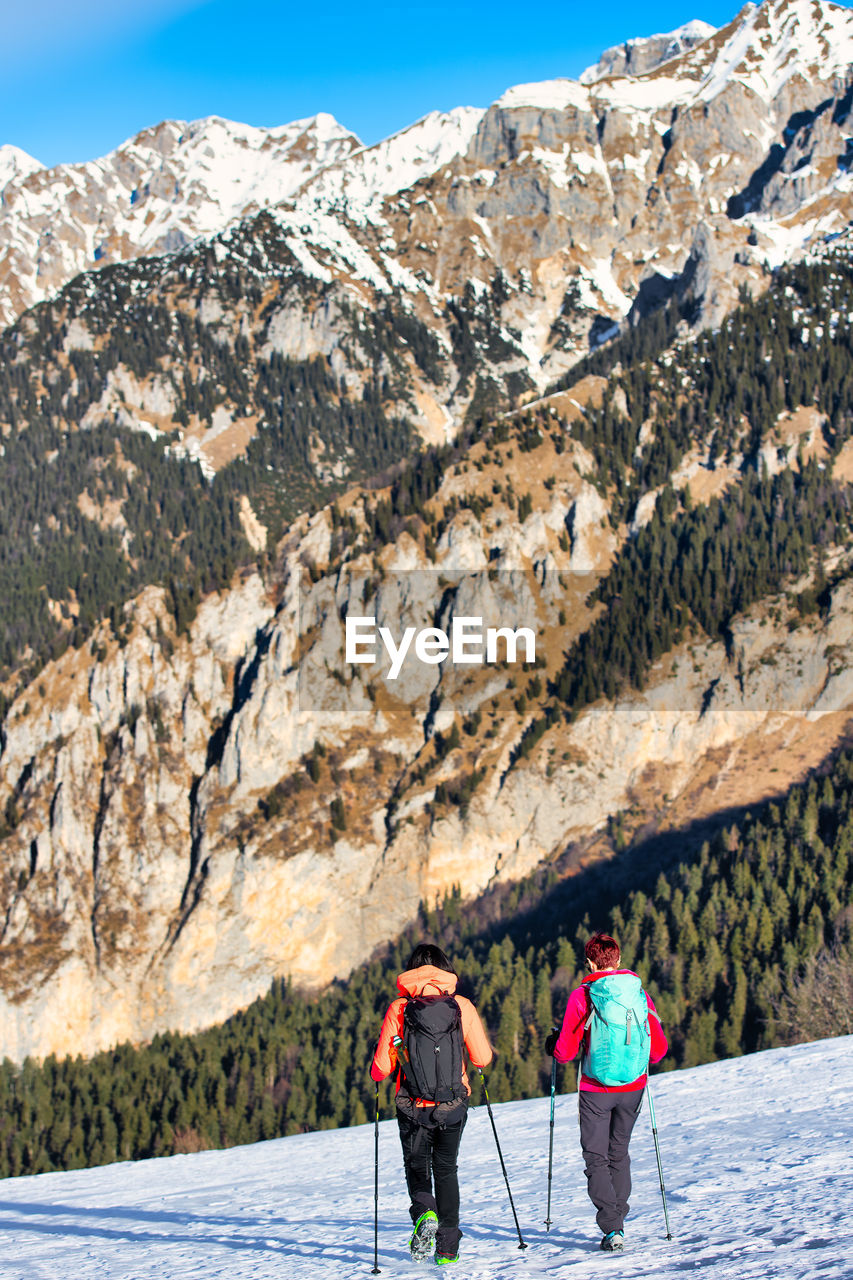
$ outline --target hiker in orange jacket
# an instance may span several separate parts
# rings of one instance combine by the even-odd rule
[[[426,1258],[435,1242],[435,1261],[440,1265],[457,1260],[460,1237],[457,1158],[471,1090],[462,1054],[463,1046],[473,1066],[486,1067],[494,1055],[477,1011],[469,999],[455,994],[458,976],[444,952],[433,944],[421,944],[413,951],[407,970],[396,979],[400,994],[386,1011],[371,1069],[372,1080],[379,1082],[396,1071],[396,1108],[414,1231],[409,1245],[414,1258]]]

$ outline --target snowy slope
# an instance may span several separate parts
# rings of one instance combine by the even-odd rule
[[[527,1249],[519,1251],[486,1110],[478,1105],[469,1120],[460,1158],[463,1216],[462,1257],[452,1274],[491,1280],[522,1276],[585,1280],[598,1266],[626,1280],[652,1275],[658,1280],[675,1280],[686,1272],[719,1280],[846,1280],[853,1274],[853,1183],[850,1178],[849,1083],[853,1036],[748,1057],[656,1078],[655,1094],[674,1240],[666,1243],[653,1147],[645,1108],[633,1139],[634,1188],[625,1255],[619,1260],[602,1258],[578,1150],[575,1095],[560,1096],[557,1103],[552,1231],[544,1230],[548,1133],[548,1099],[508,1104],[493,1108]],[[369,1275],[373,1264],[373,1126],[302,1136],[232,1150],[5,1181],[0,1198],[3,1280],[52,1280],[61,1274],[80,1280],[192,1280],[255,1280],[294,1275],[306,1280]],[[380,1270],[386,1278],[415,1275],[407,1253],[407,1218],[396,1124],[385,1121],[380,1132]]]
[[[300,207],[344,208],[349,217],[358,220],[369,219],[371,211],[387,197],[414,185],[417,181],[434,173],[456,156],[465,152],[484,114],[482,108],[460,107],[448,112],[434,111],[415,123],[373,146],[360,149],[336,164],[327,167],[307,182],[298,197]]]
[[[756,7],[747,6],[730,25],[718,32],[708,26],[706,37],[696,46],[662,62],[661,67],[639,75],[611,69],[606,79],[600,79],[600,65],[583,72],[580,81],[561,79],[514,87],[499,99],[496,106],[536,106],[544,109],[589,108],[592,102],[631,111],[683,107],[693,102],[711,102],[736,82],[767,104],[773,103],[790,82],[831,81],[833,76],[847,77],[853,60],[853,13],[848,7],[827,3],[816,5],[810,0],[779,0]],[[675,41],[681,30],[670,34]],[[665,40],[670,37],[654,37],[650,40]]]
[[[828,81],[833,75],[847,76],[853,56],[853,15],[847,7],[834,4],[815,5],[811,0],[785,0],[781,3],[762,5],[745,12],[745,20],[735,26],[706,71],[702,53],[714,47],[709,41],[687,60],[705,72],[699,99],[707,101],[723,91],[730,79],[736,78],[757,96],[769,102],[774,100],[786,84],[796,77],[808,82],[818,76]]]

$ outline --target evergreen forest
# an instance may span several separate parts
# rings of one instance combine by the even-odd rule
[[[614,498],[612,520],[631,518],[641,494],[669,483],[672,472],[691,447],[710,445],[710,463],[761,471],[761,442],[771,440],[780,414],[804,407],[816,409],[824,418],[823,433],[830,457],[836,455],[850,437],[853,426],[853,314],[849,310],[853,264],[846,254],[832,254],[822,261],[782,268],[767,291],[756,299],[744,296],[739,307],[725,318],[719,328],[690,336],[656,358],[641,357],[612,370],[600,408],[588,407],[575,433],[595,457],[601,484]],[[667,310],[646,320],[650,352],[672,335]],[[647,426],[645,444],[637,446],[642,424]],[[637,337],[632,344],[642,351],[644,346]]]
[[[487,1076],[492,1101],[543,1095],[549,1088],[550,1067],[542,1046],[547,1030],[562,1017],[568,992],[580,979],[584,938],[597,928],[612,932],[622,944],[623,962],[638,970],[657,1004],[672,1047],[662,1069],[693,1065],[785,1043],[790,1032],[783,1012],[804,976],[829,949],[850,968],[853,956],[853,750],[844,750],[812,779],[752,812],[724,815],[711,826],[653,836],[582,872],[567,876],[560,860],[514,886],[499,886],[471,905],[454,893],[439,906],[422,908],[419,920],[385,952],[318,996],[301,993],[283,982],[225,1024],[196,1035],[162,1034],[144,1048],[125,1045],[90,1059],[50,1059],[0,1067],[0,1176],[16,1175],[238,1144],[311,1130],[366,1122],[372,1112],[374,1087],[367,1072],[384,1011],[396,993],[395,981],[416,941],[435,940],[450,953],[462,977],[459,990],[476,1001],[498,1055]],[[821,1035],[848,1029],[849,1007],[838,1004],[836,1024],[821,1022]],[[559,1089],[574,1087],[574,1066],[560,1068]],[[391,1115],[392,1085],[381,1088],[382,1114]]]
[[[239,499],[248,495],[273,544],[297,514],[321,505],[348,485],[375,475],[413,451],[412,427],[386,407],[407,394],[401,350],[434,372],[441,372],[436,339],[414,317],[398,314],[391,304],[369,316],[343,315],[367,369],[356,393],[343,386],[324,357],[290,360],[269,347],[263,309],[272,276],[279,305],[298,294],[299,306],[322,303],[323,287],[300,272],[273,220],[263,216],[231,236],[224,264],[211,245],[162,260],[138,260],[77,278],[54,300],[39,305],[0,336],[0,421],[4,434],[0,470],[0,681],[15,671],[24,685],[46,661],[87,640],[96,622],[107,617],[120,637],[123,604],[151,582],[167,587],[179,630],[189,622],[202,594],[228,585],[236,569],[256,562],[239,521]],[[210,425],[219,408],[257,422],[257,431],[242,455],[208,481],[197,463],[180,455],[180,431],[193,418]],[[170,419],[157,437],[98,405],[124,371],[152,387],[172,407]],[[201,299],[261,312],[261,327],[252,346],[241,327],[233,334],[200,318]],[[80,349],[69,340],[74,323],[84,323],[93,343]]]

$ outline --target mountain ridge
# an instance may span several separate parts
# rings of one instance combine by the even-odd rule
[[[660,33],[647,37],[636,37],[606,49],[597,63],[592,65],[582,72],[578,78],[580,83],[585,84],[621,73],[644,74],[715,34],[717,29],[702,20],[694,19],[667,33]]]
[[[531,177],[558,192],[568,184],[602,180],[613,196],[618,164],[648,182],[653,173],[651,161],[671,175],[672,196],[683,202],[686,193],[679,182],[678,137],[691,137],[674,116],[722,97],[742,121],[741,146],[723,146],[729,173],[739,148],[755,155],[753,171],[759,170],[773,136],[779,137],[790,115],[791,83],[801,95],[808,81],[821,81],[838,97],[848,81],[836,85],[837,76],[853,62],[850,11],[834,4],[809,5],[806,0],[765,0],[761,6],[748,6],[723,29],[690,33],[690,25],[653,41],[676,39],[687,46],[646,72],[581,81],[555,81],[509,89],[487,111],[464,107],[443,115],[436,113],[367,148],[328,117],[316,117],[312,138],[310,122],[296,122],[278,131],[283,148],[275,145],[276,133],[231,124],[218,142],[238,156],[241,142],[266,136],[273,169],[290,149],[297,157],[287,170],[294,178],[259,180],[258,200],[271,208],[293,199],[295,229],[300,208],[362,219],[378,220],[391,230],[390,252],[403,268],[424,270],[421,261],[414,263],[398,231],[399,217],[382,216],[381,204],[402,189],[416,187],[419,169],[427,180],[455,159],[459,178],[465,182],[518,155],[519,147],[498,159],[488,141],[495,124],[504,131],[517,129],[508,116],[503,126],[495,116],[522,107],[587,113],[592,117],[613,116],[612,127],[601,121],[606,134],[615,132],[616,150],[595,145],[570,151],[573,143],[534,145],[528,165]],[[250,212],[251,191],[242,212],[215,190],[206,192],[203,177],[195,179],[190,171],[190,201],[203,200],[204,211],[158,206],[154,226],[140,235],[132,230],[132,218],[121,218],[111,229],[83,210],[77,222],[63,231],[56,202],[49,206],[54,226],[42,236],[45,215],[38,212],[37,190],[47,199],[43,175],[31,174],[6,184],[4,231],[5,245],[0,243],[0,287],[6,290],[5,315],[7,319],[64,283],[75,271],[100,261],[120,260],[139,252],[167,252],[196,235],[213,236],[236,218]],[[708,193],[703,197],[697,176],[709,162],[712,171],[720,166],[711,153],[705,160],[697,153],[695,137],[685,153],[683,175],[694,188],[690,201],[700,197],[693,219],[696,225],[718,214],[738,191],[729,186],[717,197],[712,173],[704,175]],[[111,164],[139,175],[133,139],[101,161],[67,169],[78,203],[86,204],[85,184],[93,166]],[[622,321],[640,282],[622,263],[616,271],[615,288],[600,294],[605,313]],[[764,254],[774,246],[789,256],[821,230],[820,225],[803,226],[800,241],[781,249],[785,231],[770,219],[756,229]],[[649,244],[648,234],[633,237],[672,274],[683,268],[683,259],[669,267],[660,235]],[[186,127],[167,122],[137,137],[165,137],[183,128],[205,135],[204,120]],[[613,237],[599,236],[601,250],[589,246],[587,257],[600,257],[614,272]],[[762,254],[749,253],[750,226],[737,238],[732,257],[761,262]],[[180,178],[180,168],[167,167],[159,180],[163,191]],[[491,229],[475,255],[489,258],[496,229]],[[814,179],[806,184],[802,172],[798,182],[812,200],[816,194]],[[458,291],[462,277],[457,274],[438,287]],[[661,182],[650,182],[648,198],[660,198]],[[833,229],[830,209],[819,220],[825,230]],[[618,135],[627,128],[636,141],[627,145]],[[465,157],[486,162],[472,169],[463,164]],[[453,213],[449,192],[439,202]],[[714,230],[734,231],[728,219]],[[832,200],[831,181],[821,198]],[[55,181],[66,183],[61,167]],[[546,124],[545,139],[557,122]],[[64,238],[67,243],[60,253],[56,245]],[[326,138],[316,121],[325,121]],[[130,185],[125,200],[139,188]],[[310,252],[310,227],[304,251]],[[750,174],[746,171],[741,186],[746,187]],[[580,205],[581,220],[588,216]]]

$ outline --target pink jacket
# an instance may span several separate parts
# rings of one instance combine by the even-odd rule
[[[589,975],[580,986],[571,992],[554,1052],[555,1059],[562,1063],[568,1062],[578,1055],[585,1037],[585,1025],[592,1009],[587,987],[598,978],[617,973],[632,973],[626,969],[600,971]],[[650,1063],[654,1064],[661,1060],[669,1049],[668,1041],[663,1031],[652,1000],[647,993],[646,998],[650,1013],[656,1015],[649,1018],[651,1041]],[[634,1081],[626,1085],[604,1086],[580,1073],[579,1089],[583,1091],[608,1092],[632,1091],[646,1087],[647,1073],[643,1074]]]

